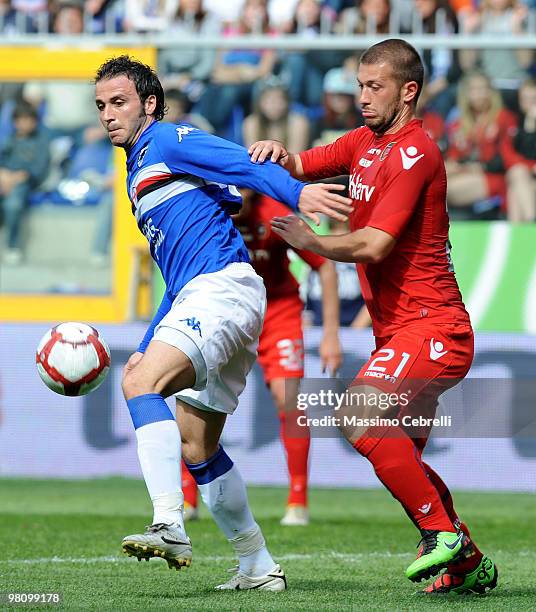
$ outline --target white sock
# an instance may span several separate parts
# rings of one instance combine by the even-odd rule
[[[184,498],[181,488],[180,470],[181,444],[180,434],[176,422],[169,419],[148,424],[136,429],[136,433],[138,444],[138,455],[145,482],[154,507],[153,523],[177,524],[184,532],[184,525],[182,512],[183,508]]]
[[[254,519],[249,507],[245,485],[235,465],[229,470],[208,483],[198,485],[201,494],[215,521],[233,546],[238,557],[240,571],[249,576],[256,577],[264,575],[271,571],[276,564],[267,549],[260,529]]]

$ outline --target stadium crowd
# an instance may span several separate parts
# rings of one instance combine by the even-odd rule
[[[163,0],[156,2],[145,0],[0,0],[0,33],[8,45],[10,35],[44,33],[68,37],[81,34],[136,33],[158,47],[158,36],[234,37],[261,34],[271,37],[293,34],[306,40],[325,35],[380,34],[390,35],[480,33],[496,36],[511,36],[536,31],[536,0],[413,0]],[[454,218],[507,219],[517,223],[536,221],[536,54],[531,49],[456,50],[435,48],[421,50],[428,78],[419,103],[419,113],[430,136],[437,141],[446,159],[449,182],[448,205]],[[188,123],[247,146],[258,139],[279,139],[296,151],[331,141],[363,122],[356,101],[356,71],[360,51],[310,50],[217,49],[205,47],[184,50],[165,45],[158,52],[158,71],[165,86],[169,110],[165,120]],[[0,218],[5,230],[3,262],[17,263],[22,258],[21,220],[29,205],[45,201],[61,204],[100,204],[103,222],[95,239],[94,259],[103,258],[110,232],[111,190],[111,148],[95,118],[93,84],[57,82],[0,83]],[[37,172],[31,150],[49,151],[40,157]]]

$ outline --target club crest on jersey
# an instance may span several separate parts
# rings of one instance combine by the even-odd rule
[[[396,143],[396,141],[388,143],[381,153],[379,158],[381,162],[384,161]]]
[[[142,166],[143,162],[147,152],[148,148],[149,145],[146,145],[146,146],[142,148],[138,156],[137,163],[138,168]]]
[[[356,200],[369,202],[375,189],[375,186],[371,186],[364,184],[360,175],[351,174],[349,182],[349,192],[352,199]]]

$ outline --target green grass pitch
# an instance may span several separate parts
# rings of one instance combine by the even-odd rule
[[[390,610],[536,610],[536,554],[534,537],[535,495],[524,494],[459,493],[456,497],[460,514],[472,527],[474,538],[499,565],[500,581],[496,590],[484,597],[441,598],[425,599],[414,594],[417,588],[404,577],[404,569],[415,557],[418,534],[394,500],[382,490],[312,490],[311,497],[312,524],[305,528],[280,527],[279,521],[285,502],[285,490],[274,488],[249,488],[251,504],[274,555],[286,571],[290,590],[279,594],[258,592],[213,592],[213,586],[227,579],[226,570],[234,565],[231,549],[203,508],[201,520],[189,524],[188,531],[194,546],[193,566],[178,573],[168,569],[164,561],[156,559],[146,563],[122,555],[119,544],[123,536],[141,530],[150,520],[150,506],[143,482],[135,480],[53,481],[2,479],[0,485],[0,592],[63,592],[63,609],[144,611],[159,610],[253,610]]]

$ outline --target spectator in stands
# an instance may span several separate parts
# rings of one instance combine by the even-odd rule
[[[278,33],[288,33],[292,31],[293,25],[293,20],[298,0],[268,0],[268,10],[271,27]]]
[[[456,85],[462,75],[457,51],[443,47],[425,49],[420,51],[425,69],[425,84],[419,98],[419,106],[436,112],[445,118],[455,104],[456,98]],[[459,29],[456,15],[450,5],[448,0],[414,0],[416,10],[422,21],[422,30],[424,34],[436,34],[446,36],[458,33]]]
[[[21,239],[20,232],[21,222],[28,204],[29,192],[42,181],[47,171],[49,159],[48,150],[49,143],[47,137],[38,127],[38,116],[32,105],[24,101],[20,101],[15,108],[13,115],[15,130],[13,136],[9,138],[0,152],[0,208],[6,231],[7,250],[5,251],[3,259],[5,263],[17,264],[22,258]]]
[[[83,5],[75,0],[68,0],[57,4],[53,13],[53,22],[52,29],[53,33],[59,34],[65,36],[74,35],[78,35],[84,32],[84,13]]]
[[[39,110],[52,141],[51,145],[52,167],[59,168],[75,151],[76,147],[82,146],[84,138],[84,131],[87,127],[98,124],[95,117],[94,87],[91,83],[82,81],[72,81],[51,80],[42,82],[30,81],[25,84],[23,91],[24,98],[33,104],[35,108]],[[83,31],[84,25],[82,5],[70,0],[58,4],[53,15],[53,32],[60,35],[80,35]],[[56,172],[50,177],[52,183],[59,179]]]
[[[517,91],[521,83],[528,75],[528,70],[533,57],[533,49],[484,49],[480,51],[465,50],[463,53],[465,69],[477,66],[490,78],[493,85],[500,90],[507,107],[513,110],[517,110]],[[479,9],[466,14],[462,22],[465,33],[481,33],[499,37],[512,36],[526,31],[528,8],[517,0],[482,0]]]
[[[331,143],[350,130],[363,125],[363,119],[356,105],[357,83],[355,77],[358,61],[354,55],[346,59],[342,67],[333,68],[326,73],[323,84],[324,95],[323,99],[324,113],[317,126],[315,146]]]
[[[125,11],[124,30],[129,31],[138,32],[142,33],[147,32],[164,32],[169,26],[177,9],[177,0],[137,0],[125,0]]]
[[[164,120],[171,123],[181,124],[186,123],[210,133],[214,133],[214,129],[206,119],[200,114],[190,112],[192,105],[186,94],[176,89],[170,89],[165,91],[165,98],[167,107],[167,111]]]
[[[48,28],[48,4],[47,0],[11,0],[12,7],[18,15],[15,20],[17,31],[24,33],[46,32]]]
[[[273,77],[266,81],[257,94],[253,113],[246,118],[243,123],[243,142],[246,147],[259,140],[276,140],[287,143],[291,151],[308,149],[310,142],[310,125],[308,120],[304,115],[290,110],[288,89],[279,80]]]
[[[163,87],[178,89],[186,93],[192,102],[198,101],[202,94],[213,70],[216,56],[216,50],[211,48],[195,49],[178,49],[171,47],[162,50],[159,54],[159,72],[163,77]],[[184,36],[218,36],[221,31],[221,24],[218,18],[205,10],[203,0],[180,0],[178,8],[173,21],[169,24],[168,33],[178,39]]]
[[[391,8],[390,0],[355,0],[354,6],[346,9],[340,15],[338,27],[338,31],[346,33],[363,34],[367,33],[378,34],[388,34]]]
[[[200,101],[198,110],[214,127],[217,133],[224,133],[227,127],[234,108],[239,104],[249,112],[255,83],[271,75],[276,61],[276,53],[271,50],[242,49],[222,52],[218,54],[212,75],[212,82],[207,88]],[[230,29],[225,33],[229,36],[253,34],[251,33],[270,34],[266,0],[245,0],[241,17],[237,29]]]
[[[236,28],[237,24],[239,23],[241,14],[244,12],[244,0],[204,0],[203,2],[205,10],[216,16],[218,20],[225,28]]]
[[[528,79],[522,85],[519,92],[519,106],[522,112],[513,140],[506,140],[504,144],[503,153],[508,169],[507,176],[508,198],[508,219],[513,222],[536,222],[536,80]]]
[[[470,73],[461,81],[458,96],[459,118],[448,127],[448,144],[446,165],[448,180],[448,205],[454,207],[467,207],[476,203],[505,206],[506,186],[504,174],[505,164],[502,155],[505,139],[511,138],[512,129],[515,125],[515,116],[504,108],[499,91],[492,86],[488,77],[481,73]]]
[[[341,64],[344,54],[328,50],[311,50],[303,52],[293,52],[286,55],[283,62],[283,72],[288,80],[291,101],[307,107],[320,107],[322,100],[322,86],[325,73],[331,68]],[[318,37],[321,33],[328,33],[332,30],[331,11],[329,13],[323,12],[320,0],[298,0],[290,32],[305,38]],[[323,14],[328,16],[323,18]]]
[[[16,33],[17,30],[16,25],[16,13],[12,5],[11,0],[0,0],[0,34],[5,35]]]
[[[87,22],[86,28],[89,32],[97,34],[103,33],[118,32],[122,31],[123,20],[123,16],[120,11],[120,3],[115,0],[85,0],[84,5],[84,10],[86,14]]]

